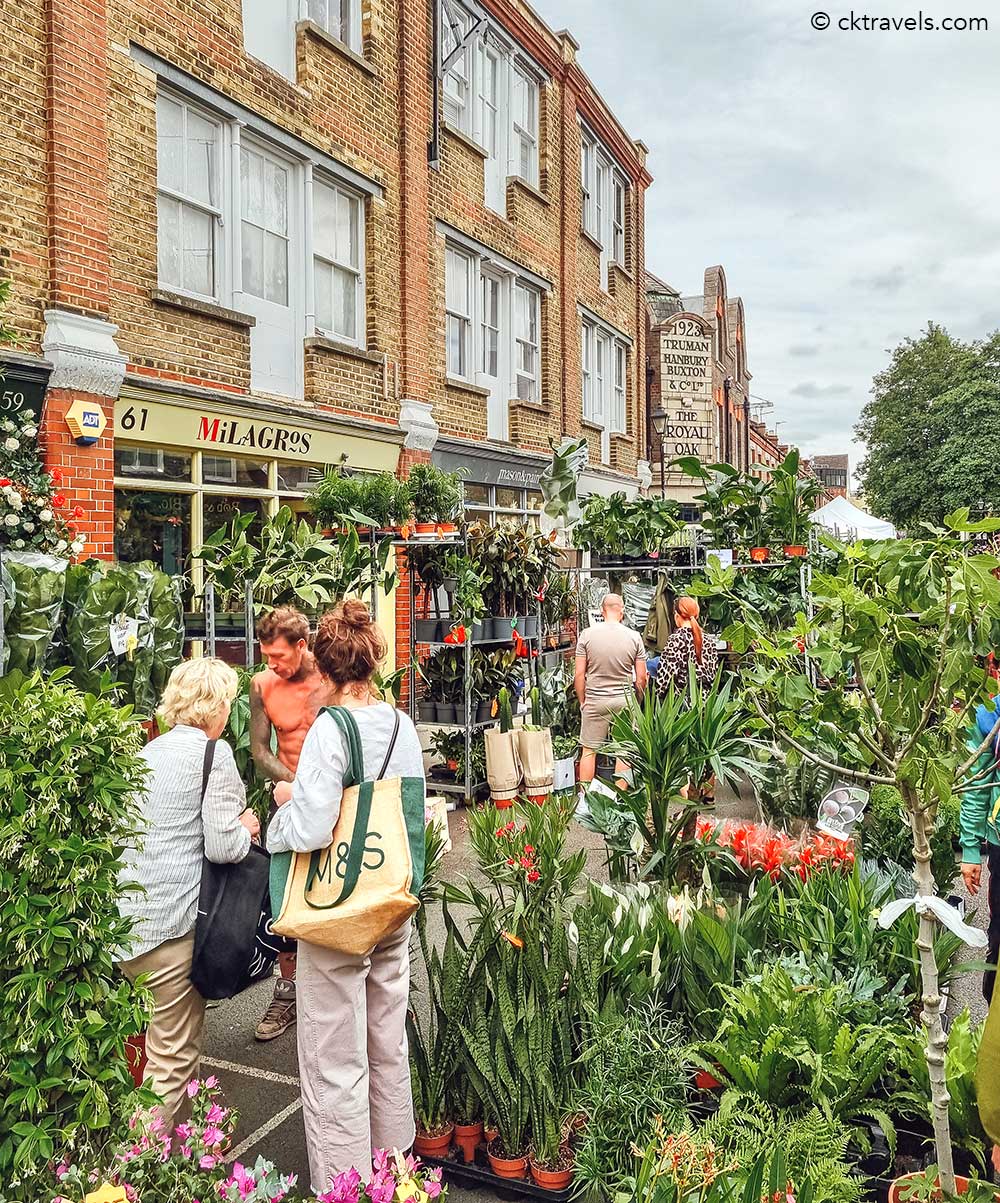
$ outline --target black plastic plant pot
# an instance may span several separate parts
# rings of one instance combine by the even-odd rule
[[[415,641],[428,643],[438,641],[440,636],[441,621],[436,619],[417,619],[415,623]]]
[[[470,637],[473,643],[482,641],[487,638],[486,633],[487,623],[482,620],[477,620],[472,624]]]
[[[477,704],[475,716],[476,725],[488,722],[492,716],[493,700],[485,699],[487,700],[480,700]]]
[[[455,703],[445,702],[437,702],[434,704],[435,710],[435,721],[439,723],[455,723],[457,720],[456,716],[457,710]]]
[[[444,577],[441,582],[443,590],[450,596],[454,593],[458,585],[458,580],[454,577]]]
[[[519,618],[517,622],[517,628],[522,637],[527,638],[532,638],[538,635],[538,619],[537,615],[527,615]]]
[[[432,722],[436,719],[437,703],[430,701],[420,701],[417,706],[419,722]]]
[[[445,1183],[459,1187],[465,1187],[475,1191],[490,1190],[498,1199],[511,1201],[523,1199],[547,1200],[551,1203],[567,1203],[574,1196],[574,1188],[572,1184],[564,1190],[550,1190],[538,1186],[529,1177],[523,1180],[501,1178],[493,1172],[487,1160],[485,1150],[481,1148],[476,1151],[475,1161],[465,1164],[457,1150],[452,1150],[448,1158],[422,1158],[423,1164],[442,1168]]]
[[[485,622],[489,624],[489,638],[494,641],[504,640],[512,638],[512,619],[508,617],[495,617]]]

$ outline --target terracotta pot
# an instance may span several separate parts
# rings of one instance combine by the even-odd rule
[[[498,1138],[499,1132],[498,1128],[494,1126],[488,1126],[484,1124],[484,1129],[483,1140],[487,1145],[492,1143]]]
[[[451,534],[456,532],[458,528],[455,523],[447,522],[443,522],[436,524],[436,529],[443,534]]]
[[[895,1179],[890,1185],[888,1196],[888,1203],[899,1203],[899,1187],[904,1183],[915,1178],[922,1178],[923,1174],[907,1174]],[[957,1194],[961,1195],[967,1193],[970,1181],[967,1177],[963,1177],[956,1175],[956,1184]]]
[[[494,1174],[499,1177],[511,1180],[522,1180],[526,1178],[528,1173],[528,1160],[526,1156],[511,1158],[498,1156],[493,1150],[496,1144],[495,1140],[487,1147],[487,1155]]]
[[[444,1131],[437,1133],[426,1133],[418,1130],[414,1143],[414,1151],[418,1157],[425,1158],[429,1157],[439,1159],[446,1158],[450,1147],[454,1128],[449,1124]]]
[[[502,810],[513,808],[514,798],[502,798],[500,799],[493,799],[495,808]]]
[[[801,558],[807,556],[807,547],[800,545],[794,545],[790,544],[783,547],[784,554],[789,557],[796,558]]]
[[[770,556],[770,550],[766,547],[752,547],[749,553],[751,561],[758,563],[767,562]]]
[[[527,797],[529,801],[541,806],[546,803],[550,795],[547,792],[542,794],[528,794]]]
[[[470,1124],[455,1124],[454,1143],[460,1151],[464,1162],[468,1164],[474,1163],[476,1151],[483,1139],[484,1129],[482,1122]]]
[[[414,523],[413,531],[417,534],[433,534],[437,528],[437,524],[433,522],[421,522],[419,521]]]
[[[141,1032],[125,1039],[124,1052],[131,1076],[136,1087],[140,1087],[143,1082],[147,1061],[145,1042],[145,1032]]]
[[[710,1073],[704,1070],[697,1070],[694,1075],[694,1084],[697,1089],[702,1090],[714,1090],[722,1087],[722,1083]]]
[[[572,1176],[572,1166],[561,1169],[552,1170],[546,1169],[531,1160],[530,1165],[531,1175],[536,1184],[541,1188],[552,1191],[560,1191],[565,1189],[569,1186]]]

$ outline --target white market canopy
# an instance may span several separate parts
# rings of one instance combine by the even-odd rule
[[[839,539],[866,539],[881,540],[895,538],[897,532],[891,523],[878,519],[855,505],[843,496],[838,496],[812,513],[811,520],[816,524],[825,527]]]

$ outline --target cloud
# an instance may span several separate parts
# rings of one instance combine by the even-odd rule
[[[935,320],[959,338],[983,337],[1000,324],[994,281],[1000,273],[1000,156],[982,153],[995,142],[995,45],[982,33],[849,33],[836,28],[814,32],[807,11],[778,0],[703,0],[697,5],[662,4],[662,0],[623,0],[610,22],[606,4],[593,0],[537,0],[538,11],[553,28],[568,28],[580,43],[579,62],[628,132],[648,144],[654,181],[646,196],[648,266],[686,294],[700,292],[705,266],[722,262],[731,292],[743,298],[747,314],[747,356],[754,393],[774,400],[782,437],[814,452],[848,450],[874,374],[886,367],[888,348]],[[882,0],[881,15],[911,16],[911,0]],[[893,331],[890,343],[871,331]]]

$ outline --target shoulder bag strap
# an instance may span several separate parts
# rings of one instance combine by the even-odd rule
[[[213,765],[217,740],[209,739],[206,744],[204,752],[201,791],[201,800],[203,804],[206,795],[211,772]]]
[[[376,780],[380,780],[384,777],[386,772],[397,741],[400,725],[400,715],[399,710],[393,707],[394,717],[394,726],[384,760]]]
[[[358,785],[365,779],[364,760],[360,734],[355,720],[348,708],[332,706],[324,708],[324,712],[329,714],[344,735],[348,752],[348,761],[343,784],[346,789]]]

